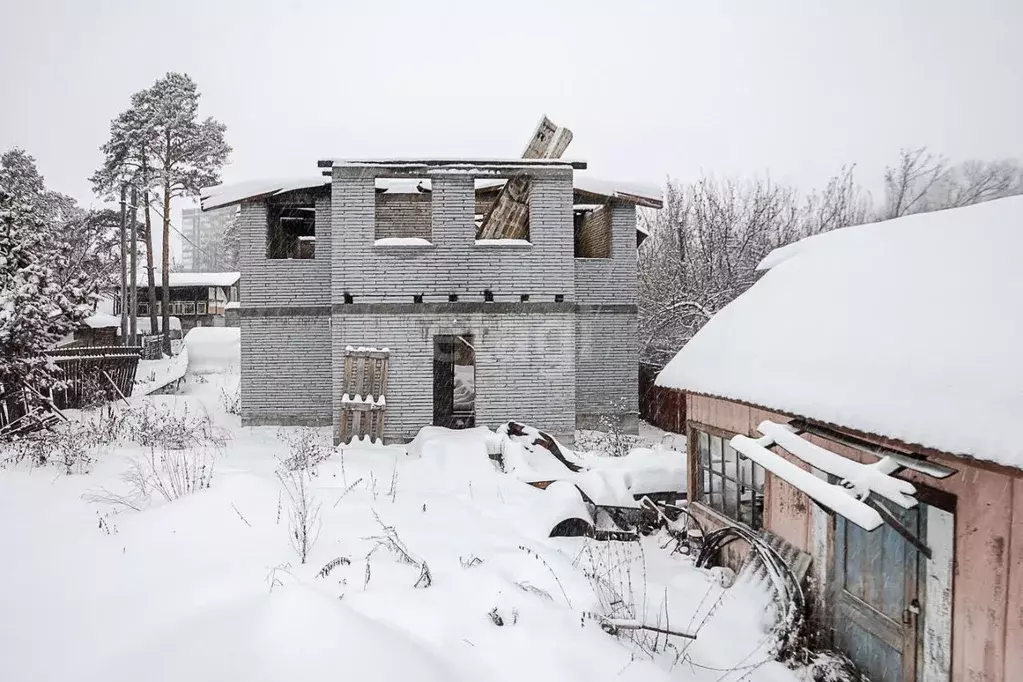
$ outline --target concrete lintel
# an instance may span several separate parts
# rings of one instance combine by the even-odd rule
[[[297,426],[320,427],[327,427],[332,425],[331,416],[319,417],[307,415],[288,415],[280,414],[278,415],[248,416],[242,416],[241,422],[243,427],[278,426]]]
[[[638,309],[635,304],[577,304],[570,302],[478,302],[465,301],[461,302],[408,303],[382,302],[303,306],[246,307],[238,310],[243,318],[267,318],[314,317],[336,315],[371,315],[376,314],[391,315],[482,314],[521,315],[564,313],[601,314],[636,314]]]
[[[257,318],[278,317],[282,318],[301,317],[317,317],[321,316],[326,317],[331,315],[331,307],[328,305],[316,305],[314,306],[284,306],[262,307],[243,307],[239,309],[240,316],[244,318]]]
[[[556,303],[550,302],[520,303],[480,302],[402,303],[377,302],[373,303],[333,304],[334,315],[344,315],[348,314],[363,315],[381,314],[386,315],[445,314],[496,314],[525,315],[559,313],[575,313],[575,303]]]

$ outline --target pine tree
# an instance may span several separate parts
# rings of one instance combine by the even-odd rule
[[[144,211],[144,226],[143,239],[145,246],[148,298],[150,317],[150,329],[153,334],[158,332],[154,254],[150,198],[150,190],[153,180],[150,162],[150,138],[147,120],[148,113],[145,91],[132,95],[130,106],[110,122],[110,139],[100,148],[105,157],[103,164],[90,178],[95,193],[110,201],[118,197],[122,184],[129,184],[140,190]],[[120,292],[126,303],[126,292]]]
[[[169,325],[170,303],[169,297],[171,202],[174,197],[198,195],[200,188],[220,183],[219,172],[232,150],[223,138],[227,126],[211,118],[200,121],[198,117],[199,93],[196,85],[187,74],[169,73],[149,88],[133,95],[130,109],[111,122],[111,141],[102,148],[107,158],[94,180],[99,188],[112,186],[113,179],[127,177],[140,182],[144,190],[144,201],[148,207],[148,191],[158,192],[162,205],[161,216],[163,229],[162,272],[162,326],[165,352],[170,353]],[[147,230],[150,225],[147,213]]]

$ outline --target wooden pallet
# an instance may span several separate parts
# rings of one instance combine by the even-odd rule
[[[356,438],[361,439],[367,437],[374,442],[382,438],[386,414],[386,398],[389,351],[385,349],[348,347],[345,351],[344,361],[340,426],[340,442],[347,444]]]

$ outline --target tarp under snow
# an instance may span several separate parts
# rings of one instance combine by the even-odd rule
[[[1023,408],[1023,274],[1018,261],[1023,250],[1023,197],[1010,197],[982,204],[842,229],[812,237],[771,253],[761,266],[767,271],[757,283],[711,319],[657,377],[657,385],[738,400],[943,451],[1023,469],[1023,439],[1018,431]]]

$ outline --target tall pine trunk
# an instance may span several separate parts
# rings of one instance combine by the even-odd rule
[[[152,227],[148,189],[143,192],[143,200],[145,207],[146,266],[148,283],[148,295],[150,319],[150,336],[158,333],[156,287],[155,281]]]
[[[170,308],[170,290],[169,285],[170,263],[170,182],[165,180],[163,191],[163,216],[162,271],[162,302],[163,344],[165,353],[171,354],[170,332],[169,328]]]

